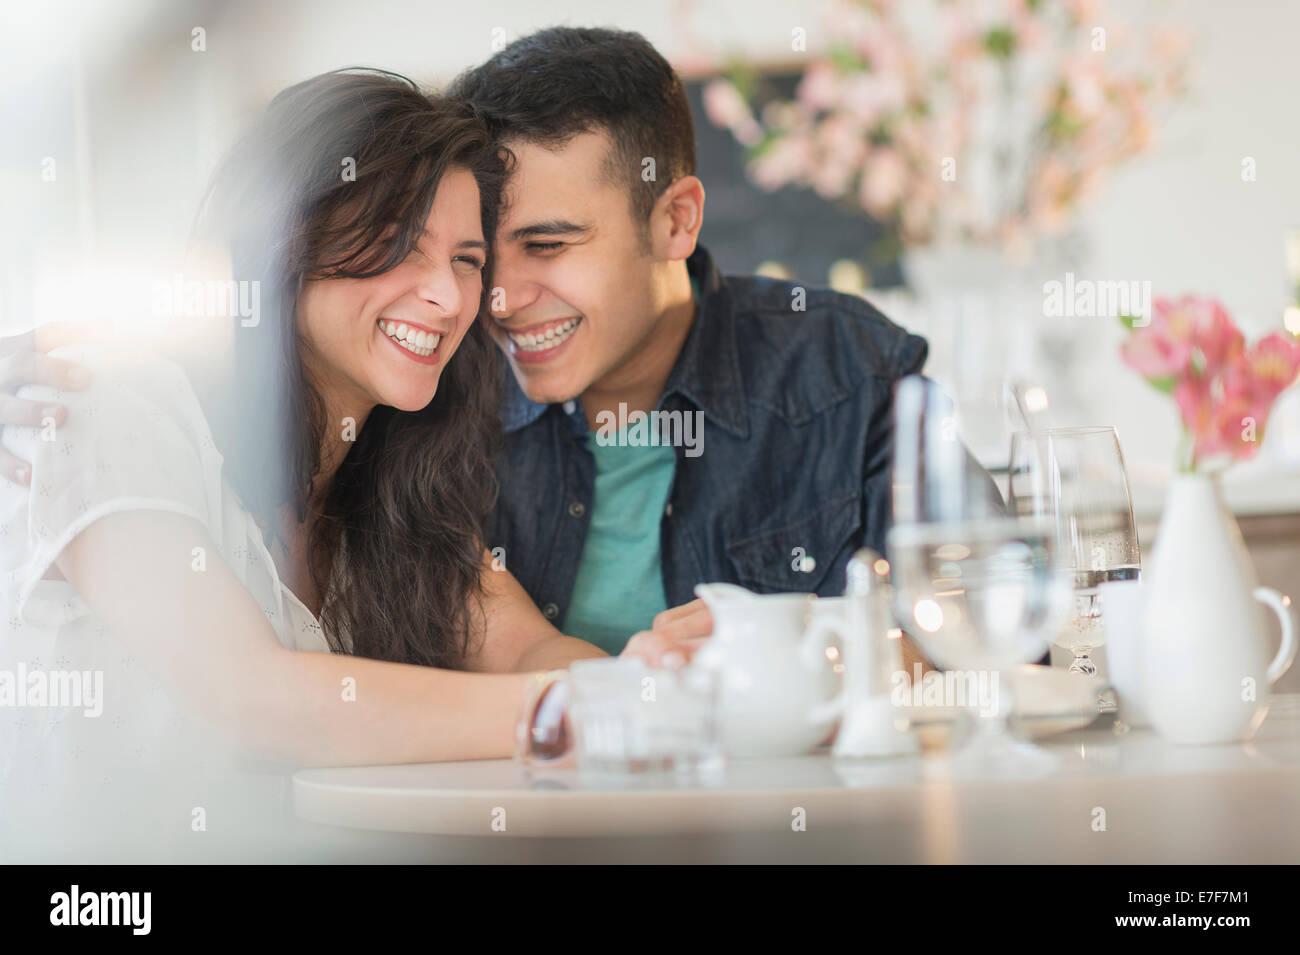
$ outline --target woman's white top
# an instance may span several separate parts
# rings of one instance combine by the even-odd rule
[[[260,605],[283,646],[302,651],[329,651],[319,621],[282,583],[259,528],[223,476],[223,459],[189,379],[176,363],[137,349],[98,344],[66,346],[50,354],[86,365],[93,375],[88,389],[78,392],[28,386],[19,395],[35,401],[58,401],[69,409],[63,427],[5,428],[2,442],[15,454],[32,463],[30,491],[0,482],[0,739],[0,851],[6,830],[23,823],[13,816],[13,799],[42,801],[38,793],[91,784],[111,791],[114,774],[123,766],[150,767],[170,778],[182,773],[190,734],[182,707],[93,616],[67,581],[43,579],[63,549],[84,529],[106,515],[131,511],[163,511],[190,517],[206,530],[219,553],[191,552],[193,571],[220,559]],[[102,680],[102,694],[94,694],[95,680]],[[38,691],[42,682],[48,688],[43,702]],[[78,684],[86,698],[75,698]]]

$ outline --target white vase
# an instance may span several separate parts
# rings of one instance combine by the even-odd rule
[[[1148,591],[1143,618],[1143,701],[1152,724],[1161,736],[1178,743],[1221,743],[1249,737],[1266,715],[1269,687],[1286,671],[1296,654],[1295,619],[1289,600],[1272,590],[1257,586],[1253,567],[1236,522],[1224,505],[1217,480],[1207,475],[1181,474],[1174,479],[1167,496],[1155,547],[1145,575]],[[1274,610],[1282,623],[1282,645],[1270,663],[1266,620],[1261,603]]]
[[[998,426],[1006,412],[1002,404],[1004,382],[1012,377],[1052,382],[1052,401],[1063,407],[1077,406],[1071,368],[1059,365],[1055,356],[1064,351],[1077,354],[1078,348],[1045,349],[1045,344],[1060,337],[1061,322],[1046,323],[1032,317],[1043,313],[1042,276],[1054,274],[1044,261],[1011,262],[998,247],[966,243],[945,243],[906,250],[903,262],[906,278],[914,296],[907,311],[892,317],[930,342],[925,374],[942,382],[967,411],[963,432],[979,460],[992,462],[991,454],[1006,454],[1005,435]]]

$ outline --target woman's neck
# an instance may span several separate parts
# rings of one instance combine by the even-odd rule
[[[374,407],[374,403],[358,396],[349,396],[338,391],[317,387],[317,391],[325,410],[322,421],[318,467],[312,482],[312,497],[307,503],[306,519],[300,523],[294,515],[290,523],[301,524],[300,531],[306,531],[313,520],[313,515],[321,513],[328,490],[337,472],[360,433]],[[294,514],[294,508],[287,504],[284,512],[286,516]]]
[[[351,405],[333,404],[326,398],[327,413],[322,434],[317,485],[322,488],[328,486],[359,435],[374,406],[370,404],[355,403]]]
[[[308,552],[307,544],[316,516],[322,512],[326,495],[334,477],[374,406],[363,401],[343,401],[337,396],[321,391],[321,397],[327,410],[324,424],[318,469],[313,485],[312,499],[308,503],[305,519],[299,522],[295,508],[289,505],[281,509],[272,556],[291,591],[317,616],[322,612],[323,596],[316,581],[328,579],[333,555],[320,550],[314,557],[317,567],[312,568],[313,555]]]
[[[337,471],[359,435],[375,405],[373,398],[346,383],[314,373],[311,360],[305,362],[308,369],[308,375],[320,399],[325,412],[320,436],[321,442],[318,474],[314,483],[318,494],[330,485]]]

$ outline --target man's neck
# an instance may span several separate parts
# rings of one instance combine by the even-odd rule
[[[653,329],[637,351],[616,370],[593,384],[581,396],[589,427],[598,429],[597,417],[603,410],[619,416],[621,406],[629,413],[635,411],[650,412],[656,407],[683,347],[695,317],[696,307],[688,273],[683,264],[669,281],[665,302]]]

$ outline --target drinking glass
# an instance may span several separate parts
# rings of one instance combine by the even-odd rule
[[[1053,642],[1075,654],[1069,672],[1093,675],[1097,671],[1090,653],[1105,642],[1099,586],[1104,583],[1137,580],[1140,575],[1140,552],[1126,471],[1115,427],[1056,428],[1033,432],[1018,432],[1012,437],[1008,505],[1017,514],[1045,519],[1054,526],[1060,552],[1073,573],[1075,600],[1072,616]],[[1025,468],[1030,464],[1045,471],[1046,481],[1040,481]]]
[[[721,769],[722,761],[717,722],[717,687],[715,675],[695,667],[677,671],[652,668],[639,659],[619,657],[574,661],[566,672],[553,675],[548,685],[538,687],[524,706],[517,729],[517,757],[530,769],[577,767],[584,774],[606,777],[622,777],[666,771],[703,776]]]
[[[1011,737],[1007,725],[1012,709],[1010,680],[1016,666],[1040,658],[1068,613],[1072,581],[1060,559],[1054,525],[1035,513],[1020,514],[1007,508],[991,476],[974,461],[963,442],[959,410],[936,383],[914,376],[901,380],[894,403],[893,524],[886,538],[899,623],[945,671],[945,690],[951,685],[962,698],[944,701],[950,705],[965,705],[975,718],[976,733],[970,744],[953,759],[954,769],[982,774],[1047,770],[1056,762],[1041,749]],[[1043,480],[1043,470],[1033,467],[1027,453],[1021,465]]]

